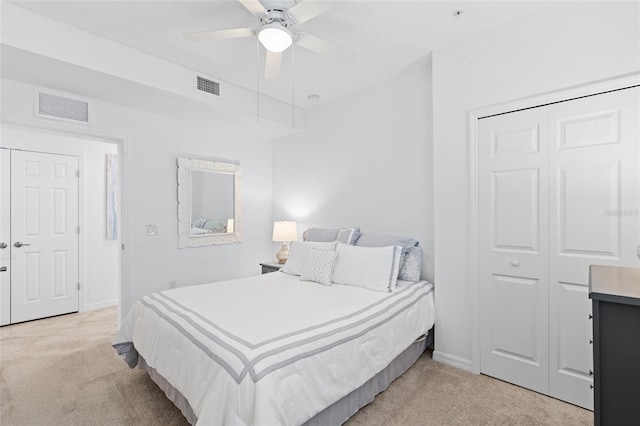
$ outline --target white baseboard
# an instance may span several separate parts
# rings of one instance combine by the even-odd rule
[[[449,354],[437,351],[433,351],[433,360],[448,365],[467,371],[472,372],[471,364],[471,360],[462,358]]]
[[[93,310],[110,307],[115,306],[117,306],[118,302],[117,299],[112,299],[114,300],[110,300],[96,303],[89,304],[85,304],[81,310],[79,311],[83,312]]]

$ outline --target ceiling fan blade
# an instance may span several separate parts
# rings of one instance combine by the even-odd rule
[[[264,78],[267,80],[273,80],[279,78],[282,59],[282,52],[276,53],[267,50],[265,64],[265,74]]]
[[[309,1],[307,0],[297,4],[288,10],[288,15],[294,20],[295,24],[301,24],[318,16],[335,7],[334,2],[316,1]]]
[[[355,53],[334,44],[311,34],[305,33],[296,33],[296,44],[313,52],[321,54],[346,65],[348,65],[355,59],[356,55]]]
[[[255,15],[262,15],[267,13],[267,11],[261,3],[257,0],[239,0],[240,3],[248,10]]]
[[[239,28],[233,29],[218,30],[197,32],[182,34],[187,40],[194,41],[214,40],[240,38],[252,36],[255,34],[255,30],[248,28]]]

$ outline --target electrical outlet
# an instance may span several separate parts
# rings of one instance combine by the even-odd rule
[[[146,235],[149,236],[154,236],[158,235],[158,226],[153,224],[150,224],[146,225]]]
[[[176,288],[177,286],[177,280],[169,280],[169,288],[172,289]]]

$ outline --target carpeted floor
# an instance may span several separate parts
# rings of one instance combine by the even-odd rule
[[[143,371],[129,369],[110,346],[116,331],[116,308],[110,308],[79,314],[74,314],[9,326],[0,328],[0,425],[187,425],[186,420]],[[591,425],[594,417],[591,412],[492,378],[473,374],[435,362],[427,351],[411,369],[347,422],[348,426],[374,425]]]

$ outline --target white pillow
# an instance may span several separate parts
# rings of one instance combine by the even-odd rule
[[[326,285],[331,285],[331,278],[338,252],[331,250],[323,250],[315,248],[312,248],[308,256],[303,270],[301,274],[300,279],[304,281],[311,281]]]
[[[355,285],[377,291],[389,292],[394,290],[396,285],[402,251],[402,247],[395,246],[377,247],[364,247],[354,246],[338,243],[336,250],[339,254],[335,265],[332,282],[339,284]]]
[[[293,275],[301,275],[305,265],[308,256],[313,248],[332,251],[335,250],[336,242],[321,242],[299,241],[295,241],[290,244],[289,256],[284,266],[280,271]]]

